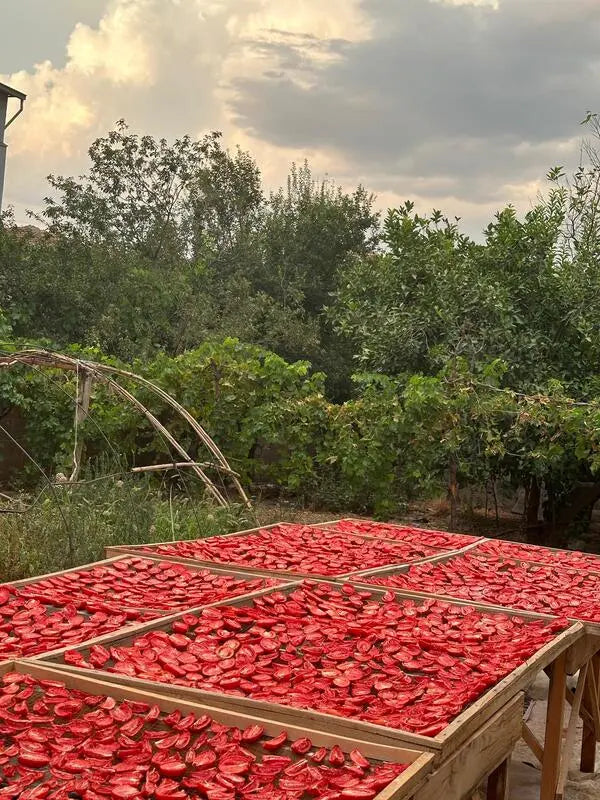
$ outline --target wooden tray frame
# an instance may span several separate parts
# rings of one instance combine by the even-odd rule
[[[556,567],[572,570],[578,572],[595,574],[600,576],[600,555],[581,551],[570,551],[559,548],[555,548],[538,545],[530,545],[542,551],[547,551],[555,553],[580,553],[591,558],[597,562],[597,568],[576,566],[566,563],[542,561],[532,561],[508,554],[502,556],[508,559],[512,559],[521,563],[537,566]],[[488,542],[504,542],[517,545],[528,543],[514,542],[510,540],[496,539],[485,539],[476,543],[474,549],[478,549],[481,544]],[[488,556],[489,554],[481,552],[482,557]]]
[[[313,523],[309,527],[322,528],[330,528],[342,522],[375,523],[378,521],[367,518],[356,518],[352,517],[332,520],[322,523]],[[477,540],[461,547],[452,548],[448,549],[437,546],[427,545],[433,549],[441,552],[439,553],[455,553],[482,543],[489,540],[487,537],[479,536],[481,537],[472,537]],[[395,542],[403,540],[400,539],[389,539],[385,537],[377,537],[370,534],[356,532],[349,535],[358,535],[364,538]],[[400,528],[407,527],[412,527],[425,532],[429,529],[407,524],[403,525],[398,523],[385,523],[392,527],[396,527]],[[457,532],[443,531],[436,529],[432,529],[432,532],[447,534],[449,536],[460,536],[467,535],[471,536],[471,534],[462,534]],[[346,531],[336,531],[340,533],[351,533]]]
[[[34,660],[19,660],[0,665],[0,675],[13,670],[36,678],[61,681],[71,688],[95,695],[109,695],[119,700],[134,700],[158,705],[163,711],[168,712],[179,709],[186,713],[192,712],[198,715],[207,714],[225,724],[244,728],[251,724],[263,725],[267,734],[276,736],[282,729],[276,720],[234,712],[225,708],[209,706],[196,702],[177,699],[145,691],[143,687],[122,685],[105,682],[99,679],[55,669]],[[338,743],[346,753],[357,747],[367,756],[379,760],[387,760],[411,764],[402,774],[376,796],[375,800],[408,800],[414,796],[414,789],[423,782],[426,775],[432,771],[434,756],[412,748],[400,748],[334,735],[325,730],[315,730],[300,725],[286,729],[292,738],[308,736],[316,745],[329,747]]]
[[[373,588],[386,588],[392,591],[411,594],[417,597],[425,598],[429,597],[447,602],[455,602],[462,601],[468,604],[498,612],[505,611],[511,613],[526,614],[532,617],[551,619],[561,615],[557,614],[547,614],[543,612],[524,611],[524,610],[485,602],[471,601],[449,595],[400,589],[391,586],[385,587],[368,583],[368,577],[383,577],[394,574],[406,574],[410,568],[418,564],[410,564],[393,565],[358,572],[349,577],[340,579],[344,582],[350,582],[367,590]],[[473,545],[463,550],[445,554],[436,558],[420,561],[419,564],[428,563],[446,563],[452,561],[456,557],[461,556],[473,549]],[[600,636],[600,621],[596,623],[590,621],[569,617],[574,622],[580,623],[584,629],[592,638]],[[525,562],[513,557],[506,558],[527,567],[544,566],[548,567],[548,564],[537,564],[530,562]],[[591,571],[579,570],[571,568],[574,573],[596,575]],[[600,584],[600,572],[598,576]]]
[[[209,568],[217,567],[221,569],[238,569],[247,573],[272,576],[292,580],[309,579],[331,581],[341,580],[355,574],[356,570],[333,576],[295,572],[287,570],[270,570],[235,564],[231,562],[211,561],[189,557],[172,556],[158,553],[148,553],[142,549],[151,546],[185,543],[193,540],[175,540],[171,542],[164,542],[136,545],[112,545],[105,548],[105,554],[107,559],[118,556],[128,555],[147,556],[186,565],[194,564]],[[216,539],[226,539],[250,535],[284,525],[291,525],[296,523],[279,522],[209,538]],[[433,555],[401,564],[410,565],[436,559],[443,555],[447,555],[449,551],[441,551]],[[371,542],[377,541],[377,537],[366,536],[359,534],[341,533],[344,535]],[[322,532],[327,535],[339,535],[339,533],[321,528]],[[398,540],[390,540],[384,539],[380,541],[398,544]],[[304,527],[320,528],[319,524]],[[433,550],[439,550],[439,548],[429,548]]]
[[[18,588],[35,584],[44,580],[72,573],[87,572],[99,567],[108,566],[115,563],[133,558],[140,558],[157,563],[164,561],[172,563],[181,563],[153,555],[124,553],[106,558],[100,561],[85,564],[80,566],[2,584],[2,586],[14,586]],[[282,586],[286,581],[281,576],[266,572],[248,572],[242,569],[229,568],[211,565],[204,566],[194,561],[181,564],[193,572],[208,571],[214,574],[233,577],[243,580],[270,579],[278,581]],[[124,610],[155,613],[165,616],[180,612],[174,612],[170,609],[132,606],[116,600],[110,602],[119,602]],[[242,595],[234,595],[231,599]]]
[[[287,725],[301,719],[344,736],[360,734],[361,738],[391,744],[395,742],[438,753],[440,757],[446,758],[466,741],[470,736],[511,699],[530,684],[537,673],[580,638],[583,628],[579,623],[575,623],[559,634],[527,660],[465,709],[436,737],[429,737],[368,722],[311,710],[293,708],[272,702],[147,680],[143,680],[101,670],[84,669],[62,663],[61,658],[68,649],[88,654],[91,645],[100,644],[106,646],[125,645],[146,632],[168,628],[173,621],[187,613],[193,613],[203,608],[230,605],[241,607],[251,604],[254,598],[278,591],[288,593],[300,586],[301,581],[277,587],[264,589],[250,594],[144,623],[120,632],[99,637],[76,647],[65,648],[34,657],[34,660],[52,664],[57,668],[72,671],[78,674],[96,675],[108,683],[117,682],[124,685],[143,685],[146,690],[187,699],[195,698],[209,704],[213,703],[246,713],[262,713]],[[510,612],[502,608],[499,613],[531,619],[551,619],[520,611]],[[423,602],[428,597],[396,592],[404,598]],[[386,591],[366,586],[374,598],[381,598]],[[338,587],[339,583],[332,581],[314,581],[315,583]],[[473,603],[459,601],[452,604],[473,607]],[[482,609],[487,613],[494,613],[493,609],[486,606]]]

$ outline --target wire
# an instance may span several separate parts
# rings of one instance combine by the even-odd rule
[[[58,495],[54,486],[40,465],[26,449],[21,446],[21,445],[4,426],[0,422],[0,429],[7,437],[34,465],[39,471],[46,482],[52,493],[63,521],[68,538],[69,548],[69,555],[71,562],[73,555],[73,545],[72,532],[60,503],[58,499]]]

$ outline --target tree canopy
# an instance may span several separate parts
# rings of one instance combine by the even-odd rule
[[[252,369],[255,383],[235,395],[246,408],[257,401],[265,414],[231,411],[235,426],[227,431],[227,443],[243,442],[240,462],[252,457],[262,441],[280,448],[276,481],[291,490],[319,491],[358,506],[387,509],[411,493],[454,482],[482,486],[498,480],[525,488],[534,500],[542,482],[546,488],[548,517],[558,529],[589,510],[600,493],[599,470],[600,321],[600,121],[590,113],[581,164],[571,176],[560,166],[548,171],[548,189],[523,216],[510,206],[498,211],[477,242],[462,232],[461,221],[436,210],[425,216],[409,201],[380,214],[374,197],[360,186],[347,191],[328,178],[316,180],[308,164],[292,165],[284,187],[267,193],[253,155],[241,150],[228,151],[215,131],[196,141],[187,135],[173,142],[132,134],[123,121],[91,145],[89,170],[81,177],[49,176],[51,191],[34,229],[18,228],[7,214],[0,228],[0,335],[10,348],[15,341],[47,341],[58,347],[89,347],[158,372],[158,379],[172,379],[192,353],[203,353],[202,370],[224,358],[240,380]],[[308,375],[310,361],[315,380],[277,399],[282,375]],[[11,384],[0,398],[25,398],[25,392]],[[180,375],[178,389],[184,396],[190,388]],[[259,383],[270,402],[257,400]],[[197,372],[186,370],[186,380],[193,383]]]

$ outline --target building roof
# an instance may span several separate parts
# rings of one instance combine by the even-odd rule
[[[26,94],[25,94],[2,83],[0,83],[0,95],[4,95],[10,97],[16,98],[22,101],[26,99]]]

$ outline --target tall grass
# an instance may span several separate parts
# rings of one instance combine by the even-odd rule
[[[10,581],[76,566],[103,558],[105,546],[200,538],[254,526],[255,520],[251,512],[241,506],[231,506],[225,509],[208,504],[205,500],[165,486],[158,486],[149,479],[128,477],[120,481],[113,478],[94,479],[72,487],[62,486],[47,487],[36,497],[24,496],[20,498],[23,513],[0,513],[0,581]]]

